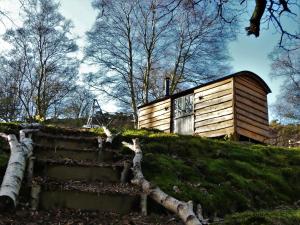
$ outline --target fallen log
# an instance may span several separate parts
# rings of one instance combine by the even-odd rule
[[[149,181],[144,178],[141,167],[142,155],[142,151],[138,139],[133,139],[133,145],[126,142],[122,142],[123,145],[134,151],[135,155],[133,159],[133,173],[134,177],[131,182],[136,185],[140,186],[145,193],[155,201],[163,206],[167,209],[179,216],[182,221],[187,225],[203,225],[202,221],[202,215],[198,218],[195,214],[193,210],[193,205],[192,201],[186,202],[180,201],[162,191],[159,187],[152,185]]]
[[[16,207],[17,203],[17,199],[21,186],[25,171],[27,159],[32,155],[33,145],[31,137],[26,137],[26,133],[34,132],[39,130],[36,129],[24,129],[20,131],[20,141],[18,141],[16,136],[12,134],[8,134],[0,133],[0,136],[8,141],[10,147],[11,153],[6,171],[0,188],[0,202],[7,207],[11,208]]]

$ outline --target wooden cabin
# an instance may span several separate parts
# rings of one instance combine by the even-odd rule
[[[164,97],[140,106],[139,107],[138,128],[153,128],[161,130],[165,132],[172,132],[182,134],[197,135],[207,137],[219,137],[226,136],[231,137],[237,140],[253,140],[259,142],[266,142],[269,138],[269,130],[268,111],[267,96],[271,91],[263,79],[254,73],[249,71],[243,71],[224,77],[172,95],[168,95]]]

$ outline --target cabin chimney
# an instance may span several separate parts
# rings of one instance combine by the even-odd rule
[[[170,84],[170,79],[171,78],[167,77],[165,79],[165,96],[169,96]]]

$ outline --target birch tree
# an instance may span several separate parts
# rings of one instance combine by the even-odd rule
[[[130,105],[134,116],[134,120],[137,121],[137,105],[135,81],[134,75],[135,71],[134,64],[134,59],[136,50],[136,22],[134,19],[134,4],[128,1],[117,0],[112,2],[102,1],[94,1],[93,7],[99,11],[98,17],[91,31],[87,32],[88,41],[88,45],[86,49],[86,58],[91,63],[99,66],[99,72],[94,75],[98,78],[92,77],[88,80],[96,82],[97,89],[112,98],[117,99],[123,103]]]
[[[170,89],[171,95],[177,91],[209,81],[230,72],[230,68],[228,64],[229,60],[228,52],[226,47],[229,41],[234,40],[236,34],[231,32],[230,27],[224,26],[217,16],[211,3],[203,2],[203,3],[194,8],[192,16],[190,9],[178,6],[177,12],[174,16],[174,27],[173,31],[169,33],[169,39],[173,40],[174,45],[171,45],[167,52],[172,61],[172,65],[167,72],[171,82]]]
[[[137,105],[148,102],[163,95],[163,84],[165,77],[174,74],[172,92],[188,87],[193,84],[213,79],[218,72],[222,70],[222,74],[229,72],[227,64],[228,60],[226,49],[228,41],[234,37],[233,33],[228,35],[228,31],[219,24],[220,20],[214,20],[212,5],[204,3],[197,10],[197,15],[189,19],[190,12],[183,7],[179,7],[171,13],[165,6],[170,0],[155,0],[113,1],[95,0],[93,6],[98,12],[98,16],[92,29],[87,33],[88,44],[85,50],[86,55],[85,60],[98,67],[98,72],[89,74],[85,77],[89,84],[109,98],[115,99],[122,105],[129,105],[137,122]],[[207,66],[210,60],[214,66],[212,70]]]
[[[21,14],[23,25],[15,29],[11,29],[7,31],[4,38],[12,47],[11,51],[7,55],[7,61],[11,68],[11,73],[15,75],[17,70],[21,75],[22,81],[19,88],[19,98],[23,99],[22,103],[28,115],[32,114],[41,118],[45,118],[49,110],[55,103],[63,98],[72,90],[78,71],[79,64],[74,55],[78,48],[75,42],[75,39],[71,37],[71,30],[72,26],[71,21],[65,19],[59,12],[59,4],[54,0],[24,0],[22,5]],[[34,109],[34,112],[29,111]]]
[[[292,47],[294,50],[290,51],[283,49],[275,49],[270,56],[272,63],[272,69],[270,74],[272,78],[278,79],[278,78],[283,80],[280,93],[274,105],[275,113],[281,118],[290,122],[300,122],[300,42],[295,40]]]

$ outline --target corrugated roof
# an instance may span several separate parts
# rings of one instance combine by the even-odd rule
[[[265,90],[267,94],[271,93],[271,90],[264,80],[261,77],[254,73],[250,71],[242,71],[226,76],[220,78],[197,86],[183,91],[177,93],[172,95],[163,97],[150,102],[142,105],[138,106],[138,108],[141,108],[170,98],[175,98],[192,93],[193,93],[194,90],[207,85],[214,83],[219,82],[226,79],[243,75],[247,75],[249,76],[258,82]]]

